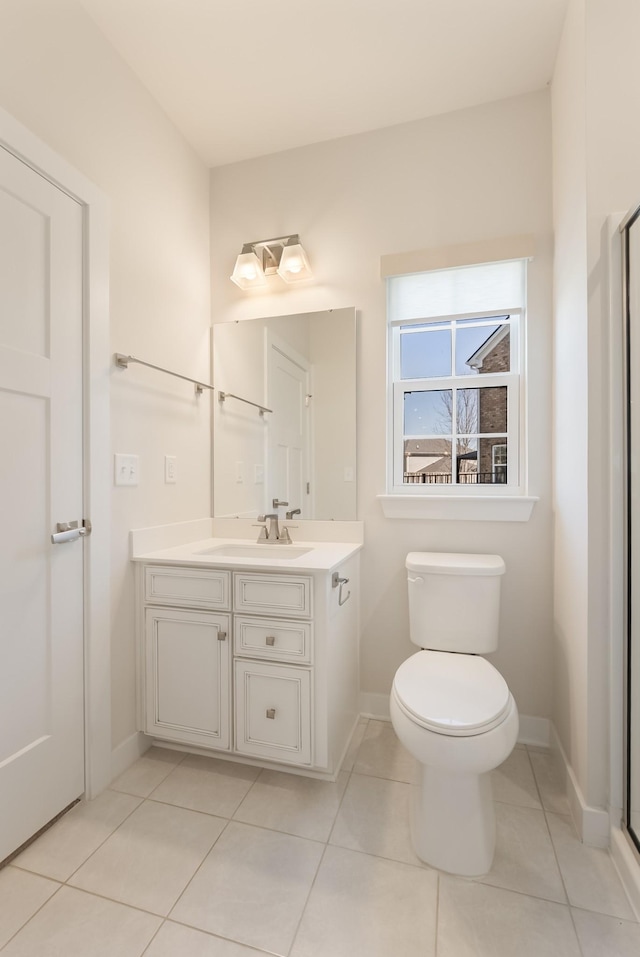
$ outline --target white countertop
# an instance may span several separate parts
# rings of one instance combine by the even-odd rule
[[[133,555],[133,561],[157,564],[175,564],[199,567],[296,571],[300,572],[331,571],[362,548],[362,543],[322,542],[301,541],[288,545],[257,544],[256,539],[220,538],[209,538],[203,540]],[[244,547],[256,553],[250,557],[217,554],[211,550],[227,546],[235,549]],[[304,555],[293,557],[297,549],[307,549]],[[257,553],[260,548],[265,548],[265,557]],[[279,554],[273,555],[277,548]]]

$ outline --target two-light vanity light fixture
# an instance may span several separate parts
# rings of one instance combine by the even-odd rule
[[[240,255],[238,255],[231,279],[241,290],[265,285],[268,276],[276,274],[287,283],[291,283],[311,279],[313,276],[306,253],[297,234],[244,244]]]

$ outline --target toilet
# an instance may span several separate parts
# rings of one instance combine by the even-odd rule
[[[505,680],[489,661],[480,656],[497,650],[501,576],[506,570],[501,556],[427,552],[411,552],[407,557],[410,630],[410,640],[422,649],[403,662],[395,674],[390,700],[391,722],[400,741],[419,763],[418,777],[413,787],[410,827],[413,846],[418,857],[431,866],[461,876],[478,876],[490,870],[495,850],[495,818],[489,772],[501,764],[514,749],[519,727],[517,708]]]

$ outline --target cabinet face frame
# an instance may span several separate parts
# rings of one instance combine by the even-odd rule
[[[147,607],[145,611],[145,673],[146,697],[145,732],[170,740],[223,750],[229,750],[231,746],[231,688],[230,615],[203,611],[191,611],[180,609]],[[209,629],[215,666],[210,676],[216,689],[218,702],[216,727],[205,730],[187,723],[183,724],[160,720],[160,686],[161,677],[158,659],[159,628],[163,622],[187,626],[199,625]],[[183,693],[188,697],[191,689],[186,688]],[[188,636],[185,628],[185,638],[180,640],[188,641]]]

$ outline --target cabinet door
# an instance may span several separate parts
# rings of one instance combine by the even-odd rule
[[[230,617],[226,615],[177,609],[146,608],[146,733],[210,748],[228,749],[230,745],[230,660],[229,639]]]
[[[236,721],[236,750],[241,753],[271,760],[301,765],[311,765],[311,711],[310,670],[298,667],[261,662],[235,661]]]

